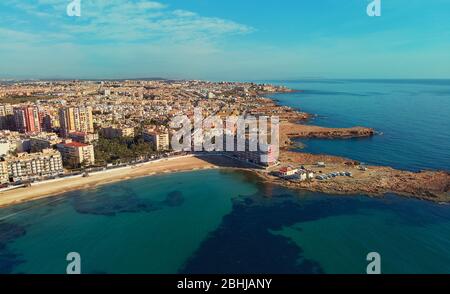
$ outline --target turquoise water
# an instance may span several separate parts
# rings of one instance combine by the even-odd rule
[[[81,269],[83,273],[365,273],[366,255],[374,250],[382,255],[382,272],[387,273],[450,273],[450,206],[400,198],[392,195],[379,200],[363,196],[339,197],[315,193],[295,191],[264,183],[246,173],[231,171],[211,170],[141,178],[81,192],[72,192],[60,197],[39,200],[0,210],[0,273],[64,273],[67,265],[65,258],[68,252],[78,252],[81,256]]]
[[[450,171],[450,80],[419,80],[415,81],[403,80],[392,81],[380,80],[306,80],[300,81],[279,83],[295,89],[304,90],[298,93],[273,95],[281,104],[295,107],[309,113],[319,115],[308,123],[329,127],[342,127],[363,126],[372,127],[383,134],[369,139],[335,140],[322,140],[318,139],[300,140],[306,146],[302,151],[319,154],[332,154],[346,157],[372,164],[386,165],[407,170],[438,169]]]
[[[83,272],[90,273],[175,273],[187,258],[193,254],[203,240],[220,225],[222,218],[232,210],[232,199],[242,193],[255,193],[256,187],[241,180],[241,175],[217,171],[205,172],[200,171],[195,173],[182,173],[166,176],[158,176],[133,180],[79,192],[72,192],[60,197],[36,201],[0,210],[0,228],[8,233],[0,236],[0,271],[20,273],[61,273],[65,271],[65,257],[68,252],[80,252],[83,262]]]
[[[0,273],[65,273],[67,253],[75,251],[81,254],[82,273],[365,273],[367,264],[366,255],[374,251],[380,253],[382,273],[450,273],[450,206],[389,195],[383,198],[371,198],[363,195],[351,196],[336,196],[288,189],[261,182],[250,174],[227,170],[211,170],[165,175],[136,179],[0,209]],[[305,90],[300,93],[275,95],[280,102],[319,115],[312,123],[325,126],[347,127],[358,125],[373,127],[384,134],[368,139],[346,140],[302,140],[307,146],[305,151],[340,155],[370,163],[389,165],[408,170],[431,169],[450,170],[450,120],[449,82],[443,81],[390,81],[308,81],[283,83],[287,86]]]

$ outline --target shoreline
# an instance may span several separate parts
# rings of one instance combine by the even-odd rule
[[[0,208],[2,208],[35,200],[61,195],[69,192],[94,188],[119,182],[151,176],[182,172],[186,172],[221,168],[220,166],[197,157],[189,155],[183,157],[168,159],[163,161],[150,163],[136,167],[128,167],[110,171],[93,173],[88,177],[84,177],[80,176],[35,183],[30,187],[24,187],[6,191],[0,192]],[[127,173],[123,172],[126,168]]]
[[[310,115],[288,106],[283,120],[280,124],[280,164],[263,171],[253,168],[247,164],[223,155],[211,154],[193,154],[150,162],[139,165],[91,173],[89,177],[77,176],[35,183],[28,187],[24,187],[0,192],[0,208],[39,199],[60,195],[68,192],[93,188],[122,181],[155,175],[222,168],[241,169],[253,173],[264,181],[273,184],[293,189],[341,195],[355,195],[362,194],[372,197],[381,197],[387,194],[391,193],[406,197],[437,202],[450,203],[450,173],[443,171],[427,171],[417,172],[405,171],[383,166],[367,166],[368,171],[361,171],[359,162],[354,160],[325,154],[321,155],[289,151],[293,146],[292,138],[309,138],[342,139],[368,137],[376,135],[375,129],[364,127],[340,128],[330,128],[298,123],[300,121],[307,121]],[[311,181],[297,181],[282,179],[269,174],[281,166],[303,166],[315,172],[316,175],[339,171],[350,171],[354,176],[335,178],[325,181],[315,179]],[[316,162],[325,162],[327,166],[318,168]],[[279,106],[276,101],[272,100],[273,105]]]
[[[325,168],[319,168],[325,172],[333,170],[351,170],[355,175],[349,178],[334,179],[326,182],[317,180],[300,182],[282,179],[269,174],[270,170],[278,167],[273,167],[266,170],[260,170],[252,168],[237,160],[220,155],[188,155],[145,164],[141,166],[120,168],[116,170],[105,171],[92,174],[88,177],[79,176],[36,183],[31,186],[0,192],[0,209],[11,206],[45,198],[56,197],[69,192],[92,189],[110,184],[147,177],[168,174],[216,169],[226,169],[241,170],[252,173],[264,182],[295,190],[300,190],[345,196],[364,195],[381,198],[390,193],[404,197],[430,201],[437,203],[450,203],[450,196],[448,190],[450,186],[450,174],[440,171],[424,171],[419,173],[397,170],[389,167],[369,166],[370,172],[358,171],[356,165],[350,165],[350,159],[328,155],[316,155],[305,153],[285,151],[281,151],[280,158],[282,165],[299,165],[298,160],[308,168],[316,172],[320,170],[312,163],[325,158],[330,164]],[[432,183],[436,177],[440,177],[438,183]],[[378,180],[374,180],[374,174],[379,174]],[[388,178],[395,179],[391,182]],[[124,173],[124,169],[130,172]]]
[[[280,164],[286,166],[303,166],[319,174],[340,171],[350,171],[355,175],[350,178],[334,178],[329,181],[319,181],[319,180],[299,182],[281,179],[266,173],[257,172],[258,176],[265,181],[293,189],[298,189],[329,194],[348,195],[363,194],[372,197],[381,197],[390,193],[396,194],[400,196],[436,202],[450,203],[450,172],[442,170],[425,170],[418,172],[403,170],[398,170],[388,166],[367,166],[369,172],[360,172],[359,167],[360,163],[356,160],[325,154],[313,154],[291,151],[295,144],[291,139],[302,138],[333,139],[368,138],[380,134],[372,128],[358,126],[349,128],[334,128],[315,126],[308,123],[312,115],[288,106],[291,111],[297,112],[300,119],[296,120],[288,119],[280,123]],[[327,168],[317,168],[316,163],[327,162]],[[279,105],[278,101],[269,95],[264,96],[273,100],[275,104]],[[285,94],[300,92],[302,90],[293,90]]]
[[[345,158],[327,155],[316,155],[304,153],[285,151],[281,151],[281,164],[295,164],[299,160],[308,168],[317,172],[318,168],[314,166],[313,162],[325,158],[330,164],[325,168],[319,168],[325,172],[344,169],[350,170],[355,174],[350,178],[333,179],[327,182],[317,180],[300,182],[282,179],[269,174],[270,170],[260,170],[252,168],[237,160],[220,155],[188,155],[145,164],[141,166],[120,168],[116,170],[95,173],[87,177],[79,176],[36,183],[31,186],[0,192],[0,208],[3,208],[45,198],[56,197],[69,192],[86,190],[124,181],[159,175],[215,169],[229,169],[246,171],[256,176],[264,182],[295,190],[300,190],[345,196],[364,195],[381,198],[390,193],[404,197],[430,201],[437,203],[450,203],[450,196],[448,190],[450,186],[450,174],[440,171],[425,171],[418,173],[396,170],[389,167],[369,166],[370,172],[357,171],[357,165],[349,165],[350,160]],[[379,174],[379,180],[375,180],[372,174]],[[439,181],[433,185],[432,181],[439,177]],[[395,179],[390,182],[387,178]],[[128,169],[128,173],[123,172]]]

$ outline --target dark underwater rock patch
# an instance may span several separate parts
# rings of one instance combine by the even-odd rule
[[[181,191],[172,191],[168,193],[165,200],[161,201],[155,201],[139,197],[133,189],[123,186],[114,188],[114,196],[110,196],[107,190],[100,191],[93,196],[92,194],[88,194],[74,195],[71,202],[74,208],[78,213],[83,214],[110,216],[114,216],[121,213],[147,213],[162,209],[165,207],[174,207],[181,206],[185,200]]]
[[[14,240],[23,236],[26,234],[26,229],[22,226],[10,223],[0,222],[0,273],[4,274],[11,273],[16,266],[24,262],[19,255],[12,252],[7,247],[8,243],[14,241]]]
[[[143,200],[133,195],[124,195],[109,197],[92,197],[92,198],[80,196],[76,196],[72,202],[75,209],[78,213],[85,214],[112,216],[122,213],[134,213],[154,211],[160,209],[160,205],[151,201]]]
[[[170,207],[174,207],[181,206],[184,202],[185,200],[181,191],[173,191],[168,193],[166,199],[161,203],[163,204]]]

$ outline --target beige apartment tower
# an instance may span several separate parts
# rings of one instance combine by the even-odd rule
[[[11,129],[13,124],[13,107],[9,104],[0,104],[0,129]]]
[[[156,131],[147,131],[143,132],[143,138],[146,142],[150,142],[154,147],[156,151],[166,151],[170,150],[170,143],[169,134],[164,132],[160,133]]]
[[[60,109],[59,112],[61,135],[67,137],[69,133],[74,132],[94,133],[93,121],[92,107],[66,107]]]

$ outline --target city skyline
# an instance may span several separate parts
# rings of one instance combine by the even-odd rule
[[[181,1],[177,0],[147,1],[102,0],[82,1],[82,17],[69,17],[65,11],[70,1],[54,0],[33,0],[28,3],[16,0],[7,0],[0,3],[0,65],[0,78],[35,79],[57,78],[66,79],[112,79],[158,77],[178,79],[236,80],[293,79],[308,77],[343,78],[450,78],[449,34],[450,12],[441,8],[445,1],[382,1],[382,16],[370,17],[366,14],[367,0],[338,1],[326,0],[314,2],[308,1],[259,2],[255,1]]]

